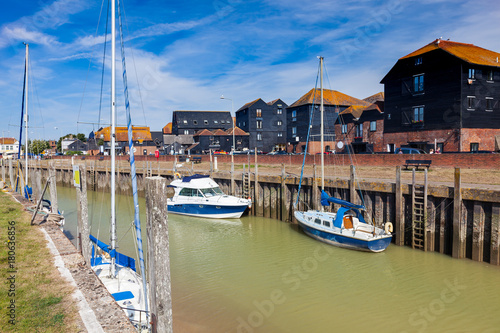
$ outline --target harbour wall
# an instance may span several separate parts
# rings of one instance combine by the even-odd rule
[[[440,253],[458,258],[467,258],[477,261],[500,265],[500,191],[463,187],[460,180],[460,168],[455,170],[455,186],[426,184],[425,229],[422,238],[424,242],[422,250]],[[363,203],[367,209],[365,218],[382,227],[385,222],[391,222],[394,226],[393,244],[400,246],[414,246],[415,231],[414,214],[414,187],[421,186],[426,182],[423,172],[417,172],[413,183],[408,184],[401,181],[401,166],[396,166],[396,177],[393,182],[357,181],[352,171],[350,179],[325,179],[325,189],[330,195],[356,203]],[[259,175],[258,167],[234,173],[235,195],[245,194],[252,198],[253,204],[249,214],[277,219],[285,222],[296,223],[293,214],[293,205],[297,198],[300,177],[287,173],[283,164],[281,170],[272,175]],[[109,160],[76,160],[75,163],[86,166],[88,188],[97,191],[109,191],[110,183],[110,171]],[[319,208],[320,184],[319,169],[313,168],[313,174],[304,177],[298,203],[298,209]],[[144,195],[146,177],[159,174],[171,181],[174,177],[173,169],[155,168],[153,162],[144,161],[137,171],[137,180],[139,195]],[[131,194],[130,168],[124,159],[117,162],[117,192],[125,194]],[[73,186],[73,173],[70,160],[51,161],[56,169],[57,183],[64,186]],[[231,173],[207,171],[226,194],[231,192]],[[48,177],[49,161],[34,161],[29,170],[40,169],[44,180]],[[332,206],[325,209],[337,209]]]

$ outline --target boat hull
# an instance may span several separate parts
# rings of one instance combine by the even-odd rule
[[[172,213],[197,217],[210,218],[240,218],[245,211],[248,207],[248,204],[230,206],[205,204],[181,203],[168,203],[168,213]]]
[[[392,237],[391,235],[369,239],[362,239],[332,232],[329,232],[312,227],[306,223],[303,222],[298,219],[299,224],[302,229],[308,236],[328,244],[339,247],[370,252],[382,252],[388,247],[391,241]]]

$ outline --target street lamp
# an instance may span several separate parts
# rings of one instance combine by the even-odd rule
[[[62,140],[63,142],[62,135],[62,128],[54,127],[55,130],[60,129],[61,146],[61,155],[63,152],[63,144]]]
[[[232,195],[234,195],[234,187],[235,189],[234,182],[234,161],[235,141],[235,125],[233,120],[232,115],[234,111],[234,107],[233,100],[229,98],[227,98],[222,95],[221,95],[220,99],[230,100],[231,102],[231,112],[230,116],[231,116],[232,127],[233,129],[232,134],[233,140],[233,144],[231,152],[231,187]]]

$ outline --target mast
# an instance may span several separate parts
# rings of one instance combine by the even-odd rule
[[[26,187],[28,187],[28,65],[29,49],[29,45],[28,43],[24,43],[26,47],[25,66],[26,67],[25,74],[25,109],[26,111],[24,115],[25,127],[25,182],[25,189],[22,190],[26,192]]]
[[[321,138],[321,189],[323,192],[324,188],[324,109],[323,88],[323,62],[324,58],[319,56],[320,60],[320,74],[321,100],[320,104],[321,124],[320,134]]]
[[[116,68],[115,59],[116,36],[115,25],[115,0],[111,0],[111,5],[111,130],[110,134],[111,138],[111,201],[111,237],[110,241],[111,245],[111,250],[115,250],[116,246],[116,232],[115,187],[115,135],[116,129],[115,125],[116,119],[115,120],[116,110],[115,77]],[[111,277],[116,277],[116,260],[115,255],[111,255],[111,262],[110,273]]]

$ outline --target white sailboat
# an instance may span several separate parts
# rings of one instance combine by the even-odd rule
[[[127,314],[132,323],[139,329],[143,329],[149,327],[149,321],[147,293],[141,233],[139,215],[139,208],[137,194],[137,184],[135,174],[135,162],[133,152],[130,156],[131,173],[135,213],[135,224],[137,236],[141,274],[136,273],[135,260],[116,251],[116,219],[115,196],[115,150],[116,144],[115,140],[116,128],[116,57],[115,0],[111,0],[111,7],[111,40],[111,46],[112,50],[111,59],[111,154],[111,228],[110,246],[91,236],[91,240],[100,250],[98,255],[94,255],[91,262],[93,270],[120,306]],[[122,44],[122,60],[124,75],[125,96],[126,100],[129,137],[128,135],[130,152],[134,151],[133,147],[132,134],[126,79],[126,72],[124,56],[123,38],[120,25],[120,37]],[[120,11],[118,7],[118,16],[120,20]]]
[[[328,206],[332,203],[340,205],[336,213],[319,210],[311,210],[303,211],[297,210],[297,206],[299,195],[297,195],[297,201],[294,205],[294,215],[303,231],[308,235],[313,238],[335,246],[363,251],[378,252],[384,251],[390,243],[392,238],[392,225],[388,221],[384,229],[368,223],[364,220],[362,212],[366,208],[362,205],[357,205],[350,202],[329,196],[324,189],[324,132],[323,115],[324,111],[323,94],[323,57],[319,57],[320,61],[320,75],[321,97],[320,111],[321,117],[321,206]]]

